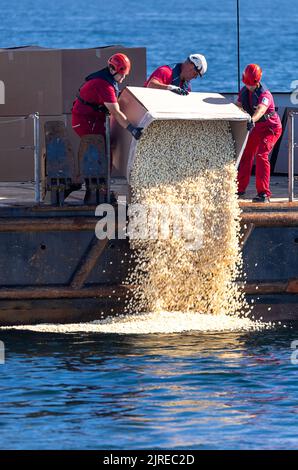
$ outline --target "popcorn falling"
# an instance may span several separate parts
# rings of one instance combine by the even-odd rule
[[[197,312],[215,315],[237,313],[246,314],[249,309],[239,285],[235,281],[241,271],[242,263],[239,240],[240,234],[240,211],[236,195],[236,171],[234,163],[234,144],[228,122],[222,121],[155,121],[149,126],[137,148],[131,176],[132,202],[150,210],[140,224],[147,227],[147,233],[157,235],[155,239],[134,239],[130,241],[135,253],[135,265],[132,269],[126,282],[135,286],[132,299],[127,303],[126,312],[160,312],[164,311]],[[189,241],[184,237],[182,228],[180,237],[174,236],[173,226],[178,221],[171,219],[172,208],[186,206],[199,208],[202,226],[201,238],[195,249],[189,249]],[[161,219],[169,219],[168,237],[164,237]],[[163,208],[163,213],[152,216],[156,207]]]

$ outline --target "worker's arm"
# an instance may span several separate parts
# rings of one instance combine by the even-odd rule
[[[254,123],[258,121],[265,113],[267,109],[267,107],[261,104],[259,104],[255,112],[252,117],[252,120]],[[238,101],[234,104],[236,104],[236,106],[240,108],[244,111],[243,107],[241,102]]]
[[[252,131],[255,126],[255,123],[258,122],[265,113],[267,109],[268,108],[264,105],[260,104],[256,109],[256,110],[252,116],[251,117],[247,124],[247,129],[248,131]]]
[[[118,102],[114,103],[107,103],[105,102],[104,104],[110,113],[122,127],[128,130],[136,140],[140,139],[142,135],[143,128],[137,127],[136,127],[130,123],[126,116],[120,109],[119,103]]]
[[[126,127],[130,124],[126,116],[120,109],[118,102],[112,103],[107,103],[105,102],[104,104],[110,113],[123,128],[128,128]]]
[[[256,110],[252,117],[252,121],[255,123],[258,122],[261,117],[266,113],[267,109],[267,107],[265,105],[261,104],[256,108]]]
[[[160,81],[155,78],[152,78],[149,82],[147,86],[148,88],[165,89],[165,90],[168,89],[169,85],[161,83]]]
[[[168,84],[170,85],[164,84],[162,83],[155,78],[152,78],[149,82],[147,86],[149,88],[161,89],[168,90],[180,95],[187,95],[190,93],[186,90],[184,90],[184,89],[174,85]]]

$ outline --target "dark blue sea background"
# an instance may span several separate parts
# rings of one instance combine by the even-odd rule
[[[185,3],[178,0],[147,0],[143,2],[136,0],[89,0],[85,3],[78,0],[1,0],[0,47],[8,47],[22,45],[36,45],[61,48],[81,48],[117,44],[129,46],[145,46],[147,50],[148,74],[159,65],[181,61],[190,53],[199,52],[206,55],[209,66],[208,74],[194,85],[194,90],[232,92],[237,91],[237,0],[189,0]],[[271,91],[290,91],[292,80],[298,80],[298,59],[297,48],[298,26],[298,0],[240,0],[240,25],[241,71],[247,63],[259,63],[264,71],[264,80]]]
[[[298,338],[298,325],[280,325],[270,330],[255,332],[229,332],[134,335],[92,333],[56,334],[15,331],[0,331],[0,340],[5,344],[6,362],[0,365],[0,449],[298,449],[298,365],[292,359],[297,357],[290,344]],[[201,52],[207,56],[209,67],[207,75],[195,84],[195,91],[237,91],[237,56],[236,1],[194,0],[187,1],[135,0],[89,0],[85,3],[77,0],[1,0],[0,46],[5,47],[34,44],[42,46],[61,48],[91,47],[118,44],[129,46],[147,46],[148,74],[159,65],[183,60],[190,52]],[[297,0],[240,1],[240,23],[241,69],[249,62],[257,62],[263,67],[265,81],[272,91],[289,91],[293,80],[298,80],[298,56],[297,52],[298,14]]]

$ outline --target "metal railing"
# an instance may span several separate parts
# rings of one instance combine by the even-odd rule
[[[40,187],[41,173],[41,169],[40,146],[40,121],[39,114],[40,113],[36,112],[33,114],[29,116],[32,117],[34,121],[34,171],[35,193],[35,201],[38,205],[39,204],[41,200]]]
[[[41,194],[40,187],[41,179],[40,136],[40,117],[38,111],[29,115],[1,122],[1,124],[6,124],[19,121],[22,121],[29,118],[33,118],[34,134],[34,143],[33,147],[29,146],[24,146],[20,148],[33,148],[34,152],[34,183],[35,201],[38,205],[41,201]],[[298,111],[289,111],[288,116],[288,194],[289,202],[293,202],[295,198],[294,195],[294,176],[295,148],[298,148],[298,143],[295,142],[295,131],[294,127],[295,123],[295,117],[298,116]],[[109,116],[106,117],[106,149],[108,160],[108,179],[107,177],[108,186],[107,190],[108,196],[108,203],[110,198],[110,123]]]
[[[41,152],[40,129],[40,116],[38,112],[34,112],[34,113],[24,116],[15,117],[4,121],[1,121],[0,124],[7,124],[24,121],[29,118],[33,119],[33,124],[34,140],[33,145],[21,145],[23,146],[7,149],[2,149],[3,151],[20,150],[27,150],[29,149],[34,151],[34,192],[35,196],[34,199],[36,204],[40,204],[41,200]],[[110,203],[111,181],[111,158],[110,151],[111,153],[110,130],[110,115],[107,114],[105,121],[106,152],[107,162],[107,202]]]
[[[110,153],[111,151],[110,130],[110,115],[106,113],[105,122],[105,135],[106,139],[105,146],[107,162],[107,167],[108,165],[107,172],[107,203],[110,203],[110,196],[111,176],[111,157]]]
[[[294,169],[295,153],[295,149],[298,145],[295,141],[295,129],[294,131],[295,118],[298,114],[298,111],[289,111],[288,118],[288,192],[289,202],[294,202]]]
[[[16,122],[20,122],[25,120],[29,118],[33,119],[34,133],[34,142],[33,146],[29,145],[25,145],[11,149],[4,149],[4,151],[13,150],[19,150],[34,149],[34,183],[35,201],[38,205],[41,201],[41,194],[40,190],[41,174],[41,164],[40,151],[41,147],[40,142],[40,119],[39,114],[40,113],[36,112],[25,116],[9,119],[5,121],[1,121],[0,124],[8,124]]]

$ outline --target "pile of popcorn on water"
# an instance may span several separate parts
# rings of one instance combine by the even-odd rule
[[[135,286],[133,296],[127,303],[126,312],[154,312],[163,311],[196,312],[215,315],[222,314],[247,314],[248,308],[242,290],[235,281],[241,272],[242,262],[240,247],[240,211],[236,195],[236,177],[234,144],[228,121],[156,121],[151,124],[138,144],[131,176],[132,204],[152,208],[152,213],[158,212],[157,208],[164,208],[163,215],[166,219],[170,217],[171,207],[189,206],[198,208],[201,215],[201,232],[196,234],[201,241],[191,249],[189,241],[183,236],[176,238],[170,230],[166,239],[159,225],[159,234],[157,239],[131,240],[131,245],[135,252],[135,268],[131,270],[127,283]],[[158,225],[163,217],[151,218],[141,221],[156,235]]]

